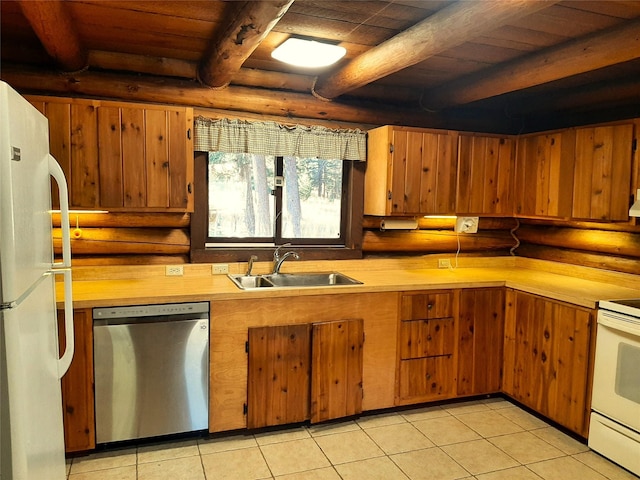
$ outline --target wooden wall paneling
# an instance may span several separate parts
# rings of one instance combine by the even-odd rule
[[[50,152],[60,165],[68,182],[71,177],[71,111],[70,104],[49,102],[51,103],[37,102],[42,103],[44,110],[43,112],[47,117],[49,121],[49,138]],[[56,182],[52,180],[52,206],[59,209],[58,190]]]
[[[71,174],[70,188],[71,194],[70,205],[74,207],[91,208],[98,206],[99,196],[99,177],[97,123],[97,117],[96,106],[89,104],[75,104],[71,105]]]
[[[169,164],[167,130],[167,114],[164,110],[145,109],[145,147],[147,207],[163,207],[167,208],[169,205]]]
[[[121,107],[121,126],[124,204],[125,207],[133,208],[146,206],[147,201],[146,182],[145,139],[145,127],[144,110],[140,108],[127,108]]]
[[[74,325],[75,353],[70,367],[61,380],[63,417],[66,452],[77,452],[95,449],[95,418],[93,385],[94,381],[93,354],[93,322],[91,308],[82,310],[74,310]],[[66,343],[63,311],[58,311],[58,335],[61,353],[64,350]]]
[[[123,193],[123,176],[122,153],[121,124],[120,109],[116,107],[106,107],[102,106],[97,108],[99,161],[100,206],[105,208],[114,207],[120,207],[124,206]]]
[[[190,183],[193,178],[194,165],[192,132],[187,133],[188,130],[193,130],[191,126],[193,121],[192,109],[184,110],[168,110],[167,116],[169,137],[168,142],[168,149],[170,162],[169,169],[169,208],[182,208],[193,212],[193,187]]]
[[[363,387],[362,381],[364,331],[362,318],[349,320],[314,323],[312,329],[311,406],[311,424],[331,419],[354,415],[362,412]]]
[[[301,325],[293,325],[249,328],[248,333],[249,349],[248,353],[247,412],[247,427],[252,428],[301,422],[309,419],[309,387],[311,340],[311,327],[308,323]]]

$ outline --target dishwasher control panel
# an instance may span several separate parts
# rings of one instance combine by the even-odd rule
[[[174,315],[196,314],[209,313],[209,302],[191,302],[189,303],[157,304],[151,305],[122,306],[114,307],[102,307],[93,309],[93,319],[103,319],[126,318]]]

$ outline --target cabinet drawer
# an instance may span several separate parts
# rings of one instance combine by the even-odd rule
[[[401,305],[401,320],[410,320],[429,319],[453,317],[453,293],[447,292],[445,293],[434,293],[410,295],[403,295]]]
[[[453,354],[455,339],[453,318],[446,318],[442,319],[401,321],[400,344],[400,354],[402,360],[432,356],[449,355]]]
[[[418,359],[404,360],[400,362],[400,382],[399,395],[401,401],[410,399],[417,400],[424,400],[442,398],[447,398],[452,396],[455,383],[454,363],[452,354],[443,356],[431,357]]]

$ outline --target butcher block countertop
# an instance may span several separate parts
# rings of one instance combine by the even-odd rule
[[[163,265],[112,267],[73,267],[74,308],[197,301],[236,300],[251,298],[267,298],[295,296],[462,288],[499,287],[503,286],[589,308],[596,308],[598,300],[618,298],[640,298],[640,275],[631,275],[559,263],[514,257],[463,257],[458,260],[458,267],[454,269],[437,269],[437,260],[443,256],[430,256],[395,259],[373,259],[334,261],[286,261],[280,272],[317,272],[338,271],[362,282],[361,285],[293,288],[267,288],[241,291],[226,275],[212,275],[209,264],[186,264],[183,276],[166,276]],[[254,268],[254,274],[268,273],[271,262],[257,262]],[[243,273],[247,263],[232,264],[228,265],[230,273]],[[58,306],[62,306],[63,288],[57,288]],[[455,265],[455,259],[451,258],[451,263]]]

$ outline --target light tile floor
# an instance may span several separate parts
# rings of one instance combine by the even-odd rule
[[[297,426],[276,431],[256,434],[235,434],[154,444],[102,452],[67,460],[69,480],[308,480],[444,480],[467,479],[490,480],[623,480],[639,478],[593,452],[585,445],[504,399],[488,399],[364,416],[358,419],[314,426]]]

